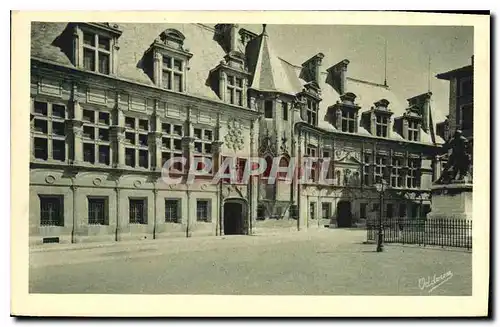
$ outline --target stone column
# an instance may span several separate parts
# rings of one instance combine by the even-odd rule
[[[75,25],[73,28],[72,34],[73,38],[72,57],[73,64],[77,67],[81,67],[83,64],[80,60],[80,55],[79,57],[80,51],[80,45],[81,47],[80,40],[80,34],[77,26]]]
[[[221,71],[219,77],[219,87],[220,99],[224,102],[226,102],[226,81],[227,77],[225,72],[223,71]]]
[[[258,205],[258,198],[259,176],[252,176],[250,180],[250,197],[249,201],[250,205],[249,211],[250,211],[249,217],[250,225],[250,234],[254,233],[253,232],[253,228],[256,222]],[[258,134],[256,134],[256,128],[259,124],[255,120],[251,120],[250,125],[250,147],[251,157],[258,157],[258,151],[257,147],[258,143]]]
[[[376,114],[373,112],[371,112],[370,115],[370,122],[371,120],[370,127],[370,133],[375,136],[376,136]]]
[[[403,137],[404,139],[408,139],[408,132],[409,124],[408,119],[403,119],[402,122],[402,131]]]

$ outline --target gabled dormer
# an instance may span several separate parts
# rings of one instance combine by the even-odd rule
[[[405,139],[411,141],[420,141],[420,128],[421,130],[423,120],[419,108],[414,106],[410,106],[412,107],[407,108],[405,113],[401,116],[394,119],[394,129]]]
[[[351,133],[358,133],[358,114],[360,107],[355,102],[356,96],[354,93],[348,92],[340,96],[340,101],[333,105],[328,108],[328,112],[329,120],[337,130],[344,132]]]
[[[68,49],[63,49],[64,52],[67,52],[74,66],[78,68],[96,73],[108,75],[115,75],[117,71],[117,59],[119,47],[118,40],[122,33],[117,24],[103,23],[70,23],[63,34],[62,38],[66,40],[71,39],[71,42],[64,42],[63,47],[71,47],[70,51],[65,51]]]
[[[248,106],[247,95],[248,80],[249,74],[245,66],[245,57],[237,37],[237,30],[238,26],[234,24],[217,24],[215,27],[215,38],[226,53],[223,60],[215,68],[210,71],[208,81],[209,85],[219,97],[223,101],[230,104],[247,107]]]
[[[173,29],[167,29],[161,33],[159,37],[153,42],[147,52],[146,61],[145,66],[149,67],[148,72],[154,83],[159,87],[176,92],[185,93],[187,88],[187,72],[189,69],[189,61],[193,55],[188,49],[184,47],[185,36],[177,30]]]
[[[390,103],[387,99],[382,99],[374,103],[370,110],[362,113],[361,121],[361,125],[374,136],[382,137],[386,138],[389,137],[392,130],[392,118],[393,113],[388,107]]]

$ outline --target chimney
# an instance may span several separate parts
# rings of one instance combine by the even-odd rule
[[[302,70],[301,77],[308,82],[314,82],[317,84],[321,83],[320,82],[320,75],[321,71],[322,59],[324,58],[324,54],[323,53],[319,53],[309,59],[302,64],[303,69]]]
[[[347,67],[350,62],[346,58],[340,62],[334,65],[327,69],[328,75],[326,82],[332,86],[340,95],[346,93],[346,89]]]
[[[218,43],[222,46],[224,50],[228,53],[238,50],[237,43],[238,42],[237,33],[238,25],[234,24],[216,24],[215,27],[216,39]]]
[[[414,107],[418,108],[422,117],[422,129],[428,134],[430,127],[430,111],[431,109],[430,104],[432,93],[428,92],[408,99],[409,107]]]

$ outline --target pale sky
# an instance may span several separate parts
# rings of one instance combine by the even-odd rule
[[[277,55],[294,64],[299,65],[318,52],[324,53],[323,70],[344,59],[349,59],[348,76],[380,83],[384,81],[384,38],[387,42],[387,82],[392,91],[401,101],[428,90],[429,62],[429,54],[431,58],[431,91],[433,95],[433,117],[434,123],[442,121],[448,113],[449,93],[449,86],[447,81],[438,80],[434,75],[450,70],[469,65],[473,54],[473,27],[464,26],[391,26],[302,25],[267,25],[267,29],[273,48]],[[262,29],[262,25],[239,25],[260,35]]]

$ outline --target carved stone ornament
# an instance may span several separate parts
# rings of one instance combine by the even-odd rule
[[[55,177],[53,175],[50,175],[46,176],[45,180],[47,184],[53,184],[55,181]]]
[[[243,149],[244,142],[243,131],[242,133],[243,126],[240,120],[233,118],[228,121],[228,128],[227,133],[224,138],[225,143],[227,147],[235,152]]]
[[[102,182],[103,181],[99,178],[95,178],[93,181],[93,184],[96,186],[100,185]]]
[[[134,181],[133,185],[135,185],[133,186],[137,188],[139,187],[143,184],[142,183],[140,180],[135,180],[137,181]]]

